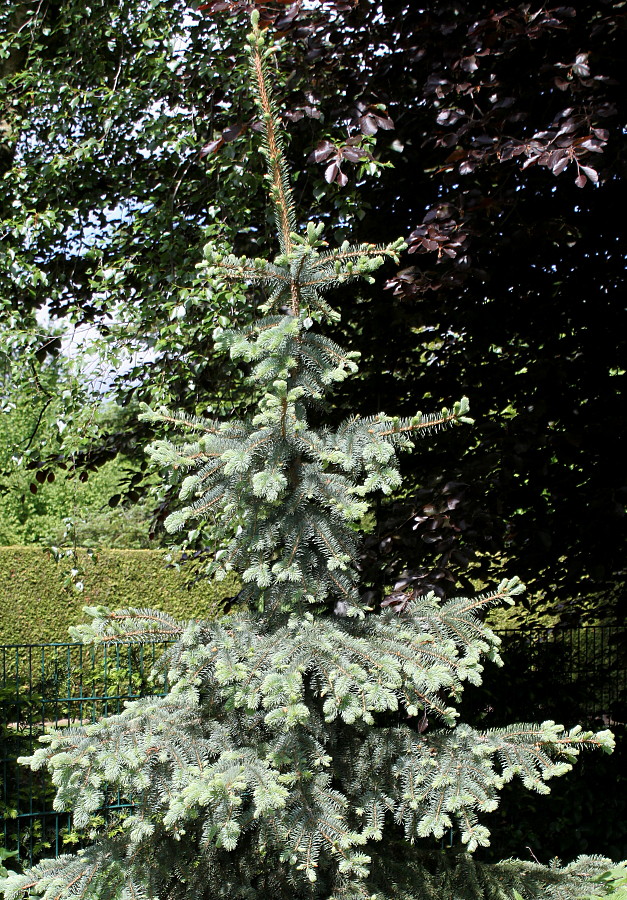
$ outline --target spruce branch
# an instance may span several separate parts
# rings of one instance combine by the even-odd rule
[[[145,644],[168,641],[181,635],[185,626],[167,614],[156,610],[138,609],[123,609],[112,611],[105,606],[86,607],[82,611],[91,618],[91,622],[75,626],[70,626],[69,632],[73,639],[84,644],[128,642]]]

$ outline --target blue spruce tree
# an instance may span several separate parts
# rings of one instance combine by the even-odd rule
[[[510,861],[491,866],[474,861],[473,850],[489,843],[488,816],[504,783],[518,776],[530,790],[546,793],[549,778],[567,772],[582,748],[612,749],[612,734],[565,730],[552,721],[481,732],[459,722],[456,708],[464,683],[480,684],[483,657],[499,665],[498,640],[480,618],[495,603],[510,603],[523,588],[517,579],[502,582],[492,594],[441,601],[433,595],[407,597],[401,612],[372,610],[361,601],[357,568],[358,528],[373,493],[389,494],[401,484],[396,456],[429,432],[469,421],[466,399],[434,415],[352,417],[336,430],[312,428],[307,418],[333,385],[356,371],[356,359],[317,330],[339,316],[326,299],[332,287],[371,276],[387,257],[396,259],[404,244],[343,246],[329,250],[316,223],[299,231],[267,69],[268,50],[254,17],[249,49],[280,251],[274,260],[239,258],[208,245],[204,264],[209,283],[240,282],[264,294],[263,317],[244,329],[215,328],[216,344],[249,366],[251,388],[258,400],[247,421],[194,420],[162,409],[145,413],[157,426],[167,422],[187,435],[184,443],[159,440],[149,449],[153,460],[179,480],[182,505],[166,522],[173,533],[193,521],[207,521],[218,548],[211,568],[217,577],[235,569],[244,583],[237,612],[218,621],[181,623],[155,611],[91,609],[92,623],[75,630],[82,642],[154,642],[176,637],[167,659],[169,694],[129,703],[124,712],[88,726],[56,731],[28,761],[33,770],[47,765],[57,786],[56,809],[73,808],[75,827],[88,828],[109,790],[133,799],[133,813],[115,823],[92,827],[92,844],[78,853],[44,861],[23,875],[12,875],[4,885],[6,900],[33,894],[47,899],[149,900],[349,900],[577,897],[596,888],[581,882],[604,866],[601,860],[582,859],[564,869]],[[452,833],[458,845],[444,852],[440,843]]]

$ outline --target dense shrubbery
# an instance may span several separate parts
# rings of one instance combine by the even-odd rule
[[[110,445],[132,411],[102,399],[87,371],[74,373],[73,368],[86,369],[88,360],[80,354],[73,361],[63,357],[49,361],[34,379],[24,361],[12,354],[2,356],[4,345],[0,350],[0,472],[0,545],[9,546],[36,543],[47,545],[71,544],[82,546],[131,549],[155,549],[149,537],[152,509],[145,496],[142,502],[129,502],[140,499],[133,494],[135,484],[144,478],[140,464],[111,451]],[[85,445],[94,433],[105,434],[98,466],[85,467]],[[43,454],[55,459],[54,464],[46,465],[40,459]],[[66,407],[69,396],[76,407],[70,415]]]
[[[221,601],[238,591],[234,579],[215,585],[206,583],[187,588],[184,573],[168,566],[164,552],[137,550],[101,550],[92,555],[79,549],[76,559],[56,561],[39,546],[24,547],[0,547],[0,596],[2,600],[2,615],[0,619],[0,644],[68,641],[68,627],[83,621],[82,606],[103,604],[158,608],[185,619],[197,616],[213,618],[221,607]],[[75,578],[83,589],[77,591],[76,583],[69,578],[72,568],[80,568]]]

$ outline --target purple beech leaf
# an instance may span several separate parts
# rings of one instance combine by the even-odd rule
[[[365,135],[370,136],[375,135],[378,129],[376,123],[372,117],[368,115],[363,117],[359,120],[359,124],[361,132]]]
[[[404,588],[415,580],[413,577],[405,576],[396,581],[394,585],[394,592],[399,591]]]
[[[204,145],[201,149],[199,155],[201,159],[210,154],[215,152],[223,146],[224,142],[223,138],[220,137]]]
[[[581,169],[586,175],[590,181],[594,183],[598,183],[599,178],[598,173],[594,168],[582,165]]]
[[[466,57],[462,58],[461,63],[461,68],[465,71],[470,73],[474,72],[478,69],[478,65],[476,61],[475,55],[471,55]]]
[[[340,170],[338,163],[334,161],[326,168],[325,173],[325,180],[329,183],[333,183]]]
[[[599,142],[592,139],[585,139],[579,146],[592,152],[602,153],[603,149]]]
[[[615,115],[617,112],[617,108],[615,104],[607,102],[609,103],[602,103],[596,110],[596,114],[601,117],[609,117]]]
[[[368,155],[366,151],[359,149],[350,147],[346,147],[342,149],[342,157],[352,162],[356,162],[364,158]]]
[[[453,133],[449,133],[438,138],[436,142],[436,146],[441,146],[447,148],[454,146],[458,143],[459,137],[459,133],[454,131]]]
[[[309,161],[322,162],[337,151],[335,147],[329,140],[324,140],[315,148],[308,158]]]
[[[564,154],[560,154],[559,158],[556,158],[554,162],[550,163],[550,167],[554,175],[558,175],[562,173],[568,166],[570,162],[568,155]],[[553,157],[557,154],[552,154]]]
[[[556,136],[558,137],[562,135],[571,133],[577,130],[579,124],[571,120],[565,124],[560,127],[558,131]],[[550,134],[548,131],[546,134]]]
[[[465,115],[463,110],[458,108],[454,109],[449,109],[441,111],[436,118],[436,123],[447,126],[455,124],[461,118]]]
[[[225,129],[222,133],[222,139],[227,143],[232,141],[236,139],[242,132],[245,126],[241,124],[235,124]]]
[[[576,57],[575,62],[572,67],[573,72],[581,77],[586,77],[590,75],[590,69],[588,63],[588,53],[579,53]]]
[[[394,123],[392,119],[387,116],[374,115],[373,117],[379,128],[385,130],[394,130]]]
[[[302,3],[300,2],[296,2],[281,16],[275,20],[275,27],[278,31],[287,30],[290,25],[299,13]]]

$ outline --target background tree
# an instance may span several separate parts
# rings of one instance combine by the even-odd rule
[[[31,362],[5,358],[2,374],[2,404],[0,408],[0,545],[16,545],[33,543],[70,549],[75,547],[144,548],[155,544],[149,537],[151,510],[144,499],[133,493],[133,485],[144,478],[140,463],[117,452],[100,465],[85,466],[85,455],[93,436],[100,441],[105,430],[114,433],[124,426],[132,409],[124,410],[90,392],[90,385],[85,382],[86,359],[68,360],[64,355],[48,356],[36,369]]]
[[[358,240],[369,240],[378,224],[384,237],[407,235],[410,249],[400,273],[388,272],[389,291],[368,287],[346,298],[345,325],[357,325],[357,344],[366,363],[337,400],[337,420],[350,408],[411,410],[426,400],[449,404],[458,385],[476,400],[477,444],[466,448],[454,440],[416,472],[406,460],[407,504],[382,508],[364,562],[377,595],[408,567],[417,589],[468,584],[462,568],[477,550],[467,575],[487,581],[495,565],[517,556],[534,605],[562,606],[562,618],[622,616],[625,474],[618,462],[625,437],[619,414],[624,382],[624,239],[612,215],[622,205],[624,137],[621,131],[624,9],[614,0],[558,7],[440,2],[425,10],[405,2],[336,0],[322,4],[263,4],[265,23],[286,48],[280,64],[289,78],[281,101],[290,127],[292,159],[309,159],[295,181],[297,196],[340,240],[350,228]],[[258,121],[244,90],[240,51],[250,4],[221,0],[200,5],[98,2],[87,8],[73,0],[50,0],[41,4],[11,2],[1,13],[4,37],[3,208],[4,231],[2,285],[5,321],[15,332],[32,330],[34,310],[45,306],[82,327],[96,323],[114,368],[116,397],[171,402],[202,414],[240,406],[240,369],[216,366],[211,343],[208,310],[241,312],[242,296],[224,286],[212,297],[195,292],[195,258],[204,235],[221,234],[243,252],[260,253],[268,243],[262,210],[262,172],[250,149]],[[128,430],[90,452],[90,464],[128,448]],[[149,385],[132,353],[148,346],[153,358]],[[489,455],[476,452],[479,442],[494,449]],[[423,390],[421,372],[426,363],[429,379]],[[599,440],[612,422],[612,440]]]

